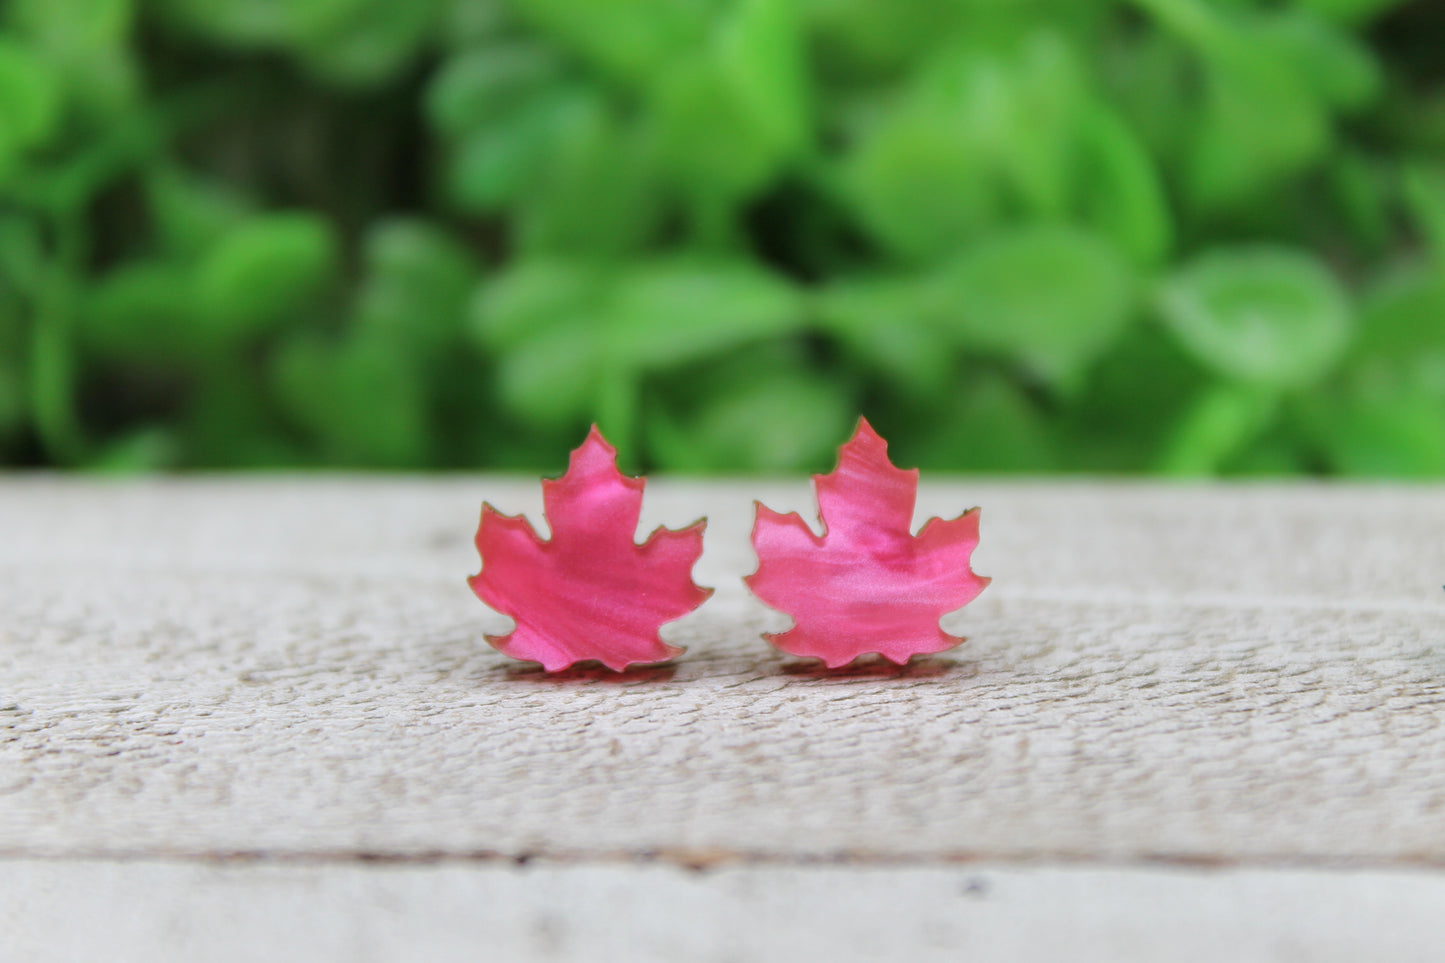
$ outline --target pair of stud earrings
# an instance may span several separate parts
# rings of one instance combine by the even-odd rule
[[[916,536],[910,532],[919,471],[896,468],[887,458],[886,443],[863,418],[851,439],[840,448],[836,470],[813,478],[823,533],[815,534],[797,513],[780,514],[756,502],[752,540],[760,566],[743,581],[762,602],[793,617],[793,629],[763,637],[787,654],[821,659],[829,669],[846,665],[862,654],[876,653],[900,666],[914,655],[940,652],[964,641],[941,631],[939,617],[972,601],[990,581],[973,573],[969,560],[979,538],[979,509],[973,508],[953,520],[930,519]],[[694,582],[690,571],[702,552],[706,518],[678,531],[660,527],[639,545],[635,540],[646,479],[620,474],[614,449],[594,426],[560,478],[542,480],[545,515],[552,537],[543,541],[524,517],[505,515],[484,503],[476,541],[483,569],[467,581],[480,600],[516,621],[514,632],[487,640],[507,656],[540,663],[551,673],[593,659],[613,670],[670,659],[683,652],[660,639],[659,627],[692,612],[713,593]]]

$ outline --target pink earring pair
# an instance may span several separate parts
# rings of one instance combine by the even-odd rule
[[[780,514],[756,502],[752,540],[760,566],[743,580],[760,601],[793,617],[793,629],[763,636],[775,647],[794,656],[819,658],[831,669],[845,664],[872,652],[901,665],[914,655],[940,652],[964,641],[941,631],[939,617],[972,601],[990,581],[972,572],[969,559],[978,541],[979,509],[973,508],[953,520],[931,519],[916,536],[910,532],[919,470],[900,470],[888,460],[885,441],[862,418],[853,437],[841,447],[835,471],[813,477],[823,534],[815,534],[797,513]],[[594,426],[560,478],[543,480],[544,513],[551,527],[551,539],[542,540],[524,517],[503,515],[484,503],[476,541],[483,568],[468,584],[483,602],[516,621],[514,632],[487,640],[504,654],[557,671],[593,659],[614,670],[671,659],[684,651],[661,640],[659,627],[692,612],[713,593],[692,581],[691,569],[702,554],[706,518],[678,531],[659,527],[640,546],[634,539],[646,480],[619,473],[615,450]]]

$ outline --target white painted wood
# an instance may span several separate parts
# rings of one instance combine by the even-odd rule
[[[1145,484],[946,482],[925,487],[924,509],[953,515],[975,503],[985,510],[977,568],[996,580],[976,603],[944,624],[973,638],[958,652],[902,670],[816,674],[765,647],[757,633],[786,623],[746,597],[738,578],[754,566],[746,538],[753,496],[781,509],[811,506],[807,482],[654,483],[643,526],[712,517],[698,579],[719,593],[669,634],[692,651],[673,666],[614,678],[600,671],[553,678],[508,661],[480,640],[507,624],[471,597],[462,580],[478,566],[469,542],[483,498],[508,511],[537,507],[536,480],[339,478],[107,482],[35,477],[0,482],[0,853],[18,856],[284,854],[305,856],[523,854],[602,858],[657,854],[685,863],[724,860],[1172,859],[1273,864],[1445,866],[1445,488],[1307,486],[1171,487]]]
[[[701,874],[666,866],[441,864],[431,866],[73,862],[15,860],[0,877],[0,960],[32,963],[205,961],[209,963],[276,963],[519,960],[648,963],[928,961],[1114,963],[1312,961],[1419,963],[1438,960],[1445,881],[1439,874],[1402,871],[1127,869],[982,865],[964,868],[742,867]]]

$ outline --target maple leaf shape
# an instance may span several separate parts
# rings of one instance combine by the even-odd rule
[[[975,508],[952,520],[930,519],[916,537],[910,533],[919,470],[900,470],[887,459],[887,444],[862,418],[854,435],[840,450],[837,468],[831,474],[813,476],[824,534],[816,535],[798,513],[780,514],[757,502],[752,538],[760,567],[744,581],[761,601],[795,618],[793,630],[764,636],[776,647],[793,655],[821,658],[829,669],[846,665],[860,655],[875,652],[901,666],[913,655],[943,651],[965,641],[942,632],[939,617],[972,601],[991,580],[974,574],[968,562],[978,540],[979,509]]]
[[[572,452],[567,472],[559,479],[543,479],[544,514],[551,528],[551,540],[541,540],[525,517],[504,515],[484,503],[476,543],[483,569],[467,583],[483,602],[517,621],[513,633],[486,638],[497,650],[517,659],[540,662],[547,671],[556,671],[592,658],[619,672],[631,664],[664,661],[684,651],[660,640],[659,627],[692,611],[713,593],[693,582],[690,571],[701,554],[705,519],[678,531],[659,526],[641,546],[635,542],[645,479],[621,475],[616,466],[616,452],[594,425],[583,444]]]

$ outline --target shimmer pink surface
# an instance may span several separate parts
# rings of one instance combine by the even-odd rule
[[[916,537],[910,532],[919,470],[899,470],[888,460],[885,441],[862,419],[853,438],[840,449],[838,466],[832,474],[813,476],[824,534],[816,535],[797,513],[782,515],[759,504],[752,538],[760,566],[745,582],[761,601],[794,617],[795,628],[766,638],[780,649],[794,655],[821,658],[829,668],[845,665],[860,655],[874,652],[900,665],[914,655],[940,652],[964,641],[941,631],[939,617],[972,601],[990,581],[972,572],[969,559],[979,539],[978,508],[951,520],[931,519]]]
[[[645,480],[622,475],[616,468],[616,452],[594,427],[583,444],[572,453],[568,470],[560,479],[543,480],[544,512],[551,528],[551,540],[541,540],[525,518],[505,515],[484,504],[476,542],[483,568],[468,584],[486,604],[517,621],[514,632],[487,640],[500,651],[517,659],[540,662],[550,672],[587,660],[596,660],[617,671],[631,664],[667,660],[683,651],[660,640],[659,627],[690,612],[712,594],[694,583],[690,571],[702,552],[704,521],[678,531],[658,527],[642,545],[635,543]]]

